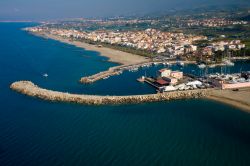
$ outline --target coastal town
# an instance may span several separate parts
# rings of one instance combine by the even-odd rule
[[[40,27],[26,29],[31,32],[45,32],[63,37],[69,38],[91,40],[89,41],[97,42],[106,43],[114,45],[121,45],[125,47],[131,47],[136,49],[140,49],[152,52],[161,53],[165,53],[170,56],[174,56],[184,54],[184,47],[186,46],[191,49],[187,51],[196,51],[197,47],[191,44],[195,41],[200,40],[207,40],[206,36],[197,36],[185,35],[182,33],[178,33],[162,32],[155,29],[147,29],[144,31],[130,31],[126,32],[112,31],[96,31],[88,33],[89,32],[82,32],[75,30],[55,29],[51,29]]]
[[[208,39],[206,36],[186,35],[182,33],[162,32],[158,30],[154,29],[147,29],[144,31],[128,31],[124,32],[114,31],[106,31],[102,30],[98,31],[88,32],[74,30],[60,29],[51,29],[47,27],[33,27],[31,28],[27,28],[26,30],[33,33],[49,34],[59,36],[65,38],[82,41],[96,44],[101,47],[101,44],[105,44],[116,45],[124,47],[131,48],[137,50],[144,50],[151,53],[156,56],[159,55],[169,58],[183,57],[187,55],[193,59],[198,57],[200,60],[204,55],[211,61],[215,61],[215,54],[219,51],[223,51],[227,52],[232,51],[239,51],[244,49],[247,46],[239,40],[223,40],[214,42],[210,42],[207,46],[203,47],[199,47],[193,43],[197,41],[207,41]]]
[[[191,19],[187,21],[187,26],[192,27],[198,26],[201,27],[199,26],[210,27],[221,27],[231,25],[246,25],[249,23],[246,21],[238,21],[228,20],[224,18],[214,18],[212,19],[196,20],[191,20]]]
[[[223,34],[211,31],[213,35],[204,33],[197,33],[197,27],[201,28],[205,33],[207,29],[219,28],[219,29],[231,26],[237,27],[238,26],[249,27],[248,21],[220,17],[216,18],[192,19],[188,17],[180,19],[175,17],[175,23],[179,22],[179,26],[176,24],[169,24],[176,29],[163,28],[163,24],[168,22],[164,17],[163,20],[150,19],[130,19],[126,20],[121,18],[108,20],[94,19],[79,19],[72,21],[68,21],[53,23],[44,23],[40,25],[32,27],[24,28],[25,31],[38,36],[56,40],[81,47],[85,49],[98,51],[105,56],[109,57],[110,61],[119,63],[120,65],[98,73],[80,78],[79,82],[83,84],[91,84],[97,81],[109,79],[110,77],[121,74],[127,71],[132,72],[151,67],[162,66],[154,75],[143,75],[137,78],[138,82],[148,84],[154,88],[156,94],[143,96],[144,95],[123,97],[117,96],[112,96],[108,97],[102,96],[90,96],[86,95],[72,96],[67,94],[44,90],[36,86],[30,82],[17,82],[12,84],[11,88],[19,92],[32,96],[37,96],[42,99],[58,101],[49,94],[57,96],[62,101],[66,101],[89,104],[104,104],[112,101],[115,103],[134,103],[130,100],[135,99],[135,102],[161,101],[159,100],[188,98],[193,95],[196,97],[206,97],[215,99],[222,98],[219,94],[230,91],[234,92],[250,87],[250,71],[241,71],[237,73],[207,73],[208,68],[214,68],[218,66],[233,67],[237,60],[245,60],[250,59],[248,38],[246,41],[248,31],[244,32],[245,36],[235,38],[230,34]],[[204,71],[202,75],[197,75],[184,72],[182,69],[186,64],[194,64],[202,71]],[[172,65],[180,66],[180,70],[173,70]],[[27,87],[36,90],[33,94]],[[160,28],[154,28],[161,22]],[[125,28],[130,24],[131,28]],[[48,77],[47,72],[43,75]],[[81,101],[77,101],[78,96]],[[115,28],[118,25],[120,29]],[[233,92],[232,96],[236,95]],[[141,26],[142,24],[148,26]]]

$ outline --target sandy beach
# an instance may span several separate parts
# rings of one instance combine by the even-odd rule
[[[83,42],[75,41],[71,41],[68,39],[58,36],[45,33],[47,34],[39,34],[37,35],[41,36],[59,41],[65,43],[79,47],[84,49],[87,50],[100,52],[101,56],[104,56],[109,58],[109,60],[108,61],[117,63],[125,65],[135,64],[150,61],[147,58],[142,56],[129,53],[113,49],[105,47],[99,47],[95,45],[88,44]]]
[[[250,113],[250,88],[245,88],[243,89],[238,90],[240,91],[224,90],[215,90],[206,98],[213,100],[223,103],[227,104],[240,109],[249,113]]]

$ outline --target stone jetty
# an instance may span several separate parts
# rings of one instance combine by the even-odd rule
[[[152,65],[153,62],[143,62],[141,63],[131,64],[127,65],[123,65],[112,67],[105,71],[103,71],[93,75],[85,77],[83,77],[80,79],[80,83],[89,84],[93,83],[97,81],[105,78],[108,77],[121,74],[123,71],[135,68],[138,68],[142,66],[143,65]]]
[[[90,84],[102,79],[112,76],[121,74],[123,71],[128,70],[133,70],[133,69],[145,66],[152,66],[154,64],[162,64],[166,63],[170,64],[174,64],[177,62],[175,61],[161,61],[162,60],[158,61],[143,62],[132,64],[126,65],[122,65],[114,67],[112,67],[105,71],[100,72],[96,74],[89,76],[83,77],[80,79],[80,83],[86,84]],[[191,64],[196,63],[193,61],[181,61],[187,64]]]
[[[106,77],[114,76],[115,75],[119,75],[121,72],[121,66],[117,67],[112,67],[110,68],[106,71],[105,71],[92,75],[93,76],[83,77],[80,79],[80,83],[89,84],[90,84],[97,81],[105,78]]]
[[[41,88],[29,81],[19,81],[11,84],[10,88],[15,91],[25,95],[45,100],[55,102],[62,102],[75,103],[89,105],[99,105],[112,104],[110,105],[117,104],[128,104],[148,102],[166,101],[170,100],[181,99],[198,98],[207,96],[210,92],[210,90],[200,90],[178,91],[158,94],[139,95],[123,96],[100,96],[96,95],[74,94],[70,94],[70,93],[54,91]]]

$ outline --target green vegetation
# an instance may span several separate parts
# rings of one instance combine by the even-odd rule
[[[214,57],[214,61],[219,62],[221,62],[223,59],[228,57],[228,55],[231,55],[231,57],[238,57],[249,56],[250,54],[250,49],[245,49],[247,48],[239,50],[225,51],[219,51],[215,52]]]
[[[246,46],[247,49],[250,49],[250,38],[248,38],[242,41]]]
[[[89,44],[96,45],[100,45],[105,47],[110,48],[121,51],[129,53],[143,56],[147,57],[152,58],[157,55],[156,54],[155,52],[146,51],[148,50],[137,49],[130,47],[119,45],[116,44],[116,45],[111,44],[107,43],[98,42],[97,40],[97,42],[89,40],[83,39],[79,39],[71,38],[71,40],[76,40],[84,42]]]
[[[156,53],[145,50],[137,49],[129,47],[127,47],[119,45],[112,45],[107,43],[103,43],[105,44],[101,44],[105,47],[106,47],[122,51],[127,52],[133,54],[135,54],[147,57],[152,58],[156,55],[154,54]]]
[[[199,47],[204,47],[208,46],[210,42],[207,40],[197,40],[199,41],[195,41],[193,44],[198,46]]]
[[[214,58],[213,60],[218,63],[221,63],[225,56],[225,52],[223,51],[217,51],[216,53],[215,51]]]

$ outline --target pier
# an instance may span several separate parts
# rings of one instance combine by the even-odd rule
[[[145,78],[144,81],[145,82],[157,89],[159,89],[159,85],[158,87],[154,82],[153,84],[153,81],[148,78]]]
[[[74,94],[70,94],[70,93],[54,91],[41,88],[29,81],[19,81],[11,84],[10,88],[15,91],[25,95],[45,100],[55,102],[62,102],[75,103],[89,105],[103,105],[108,104],[112,105],[117,104],[132,104],[148,102],[154,102],[181,99],[198,98],[205,97],[210,94],[210,90],[206,89],[193,90],[185,91],[179,91],[163,93],[155,94],[140,95],[120,96],[102,96],[96,95]]]
[[[90,76],[82,77],[79,82],[85,84],[90,84],[102,79],[104,79],[108,77],[121,74],[123,71],[128,70],[132,70],[136,68],[139,68],[145,66],[149,66],[147,67],[154,65],[164,64],[165,63],[174,64],[177,62],[175,61],[152,61],[150,62],[144,62],[138,63],[127,65],[122,65],[114,67],[112,67],[105,71],[100,72],[96,74]],[[187,63],[194,63],[192,62],[184,62]]]
[[[89,84],[93,83],[99,80],[107,78],[111,76],[118,75],[122,73],[122,72],[126,70],[130,70],[135,68],[139,68],[139,67],[147,65],[150,66],[155,62],[141,62],[143,63],[139,63],[127,65],[122,65],[114,67],[112,67],[105,71],[103,71],[93,75],[85,77],[83,77],[80,79],[80,83]]]

